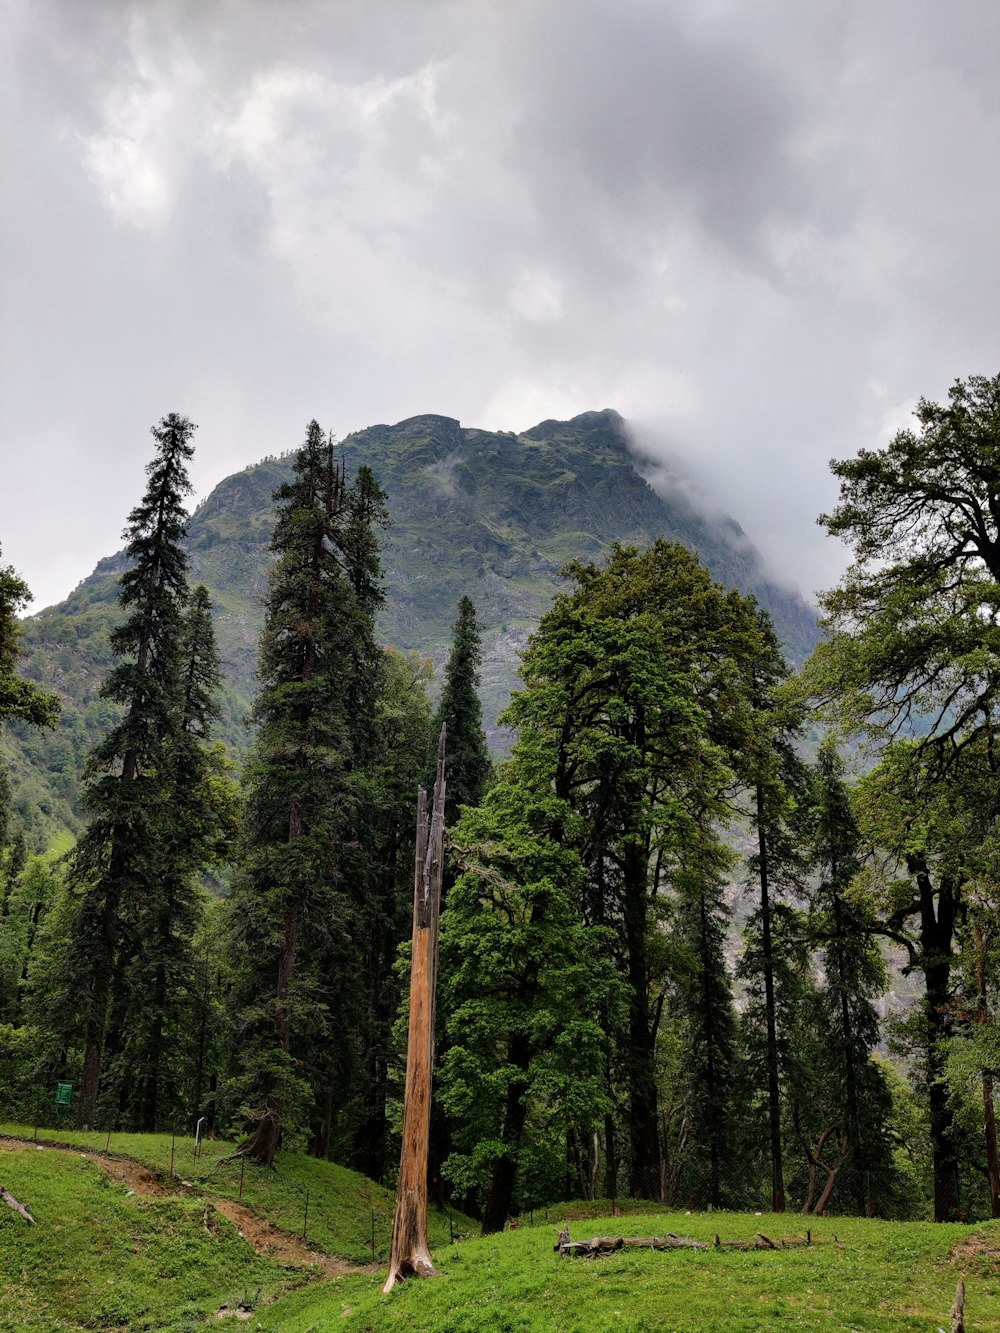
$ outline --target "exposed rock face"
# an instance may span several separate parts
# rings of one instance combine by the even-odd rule
[[[517,655],[561,584],[558,571],[570,558],[598,559],[613,540],[644,546],[657,537],[679,540],[696,551],[718,581],[754,594],[771,613],[792,660],[800,660],[817,640],[815,613],[803,600],[770,582],[754,549],[735,521],[710,521],[679,494],[655,492],[643,477],[643,461],[632,454],[626,425],[616,412],[587,412],[567,422],[545,421],[520,435],[463,428],[448,416],[424,415],[358,432],[340,444],[349,475],[367,463],[388,493],[393,524],[383,558],[388,597],[380,623],[382,638],[398,648],[419,650],[443,664],[460,596],[470,595],[484,627],[483,703],[494,744],[504,745],[494,721],[517,682]],[[108,705],[96,695],[110,661],[107,635],[117,613],[115,601],[121,556],[107,558],[63,603],[33,616],[25,625],[25,674],[59,688],[65,700],[64,720],[55,736],[25,735],[10,746],[22,815],[37,804],[35,842],[60,824],[75,828],[76,771],[90,745],[107,723]],[[224,479],[193,515],[188,536],[192,583],[205,582],[212,597],[226,683],[221,733],[239,755],[246,751],[249,735],[243,721],[253,699],[256,643],[263,617],[260,599],[265,588],[273,490],[290,475],[290,458],[268,460]]]

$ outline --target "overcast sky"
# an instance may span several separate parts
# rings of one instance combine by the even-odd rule
[[[957,375],[1000,373],[1000,3],[992,0],[239,0],[1,0],[0,546],[36,594],[35,609],[59,599],[119,542],[125,515],[141,493],[151,423],[176,410],[199,423],[194,477],[199,495],[236,468],[299,444],[310,416],[339,433],[427,411],[458,417],[467,426],[514,430],[593,408],[616,407],[659,452],[679,458],[717,506],[735,515],[775,567],[808,591],[836,580],[844,553],[814,522],[836,496],[826,462],[888,439],[921,394],[939,400]]]

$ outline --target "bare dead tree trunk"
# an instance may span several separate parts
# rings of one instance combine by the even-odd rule
[[[401,1156],[389,1271],[383,1291],[388,1294],[396,1283],[410,1275],[425,1276],[436,1275],[427,1240],[428,1164],[438,946],[438,931],[443,861],[445,782],[444,767],[446,730],[441,726],[431,820],[428,827],[425,790],[418,789],[418,801],[407,1066]]]

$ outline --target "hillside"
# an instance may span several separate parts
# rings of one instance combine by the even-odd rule
[[[441,1278],[409,1281],[382,1296],[391,1227],[393,1196],[359,1175],[289,1151],[279,1154],[276,1172],[250,1166],[241,1189],[239,1166],[220,1160],[232,1146],[210,1141],[197,1162],[189,1135],[113,1135],[108,1154],[106,1135],[56,1131],[0,1126],[0,1180],[36,1219],[34,1227],[0,1203],[0,1327],[29,1333],[100,1328],[157,1329],[183,1333],[237,1321],[278,1333],[338,1328],[362,1333],[404,1328],[426,1333],[599,1333],[603,1330],[758,1330],[780,1327],[901,1333],[946,1325],[958,1278],[964,1278],[969,1329],[1000,1328],[998,1225],[903,1223],[844,1217],[811,1219],[810,1244],[802,1244],[805,1220],[796,1214],[659,1213],[654,1205],[629,1203],[612,1214],[607,1201],[538,1207],[513,1230],[479,1239],[469,1218],[430,1211],[429,1241]],[[573,1239],[682,1235],[703,1243],[699,1249],[627,1248],[593,1261],[554,1254],[555,1229],[569,1218]],[[763,1232],[777,1248],[715,1248],[715,1237],[751,1245]]]
[[[680,493],[657,494],[642,476],[644,462],[631,452],[627,427],[615,411],[584,413],[568,422],[546,421],[519,435],[463,428],[454,419],[430,414],[368,428],[345,439],[340,446],[349,474],[368,463],[388,493],[392,524],[384,556],[387,597],[379,628],[385,642],[445,660],[458,599],[466,592],[474,599],[484,628],[483,702],[494,746],[504,746],[494,722],[516,683],[517,655],[560,584],[558,571],[569,558],[599,558],[613,541],[645,545],[658,536],[679,540],[697,552],[718,581],[754,594],[771,613],[792,660],[801,660],[816,640],[815,612],[800,598],[773,584],[753,547],[734,520],[714,521],[694,510]],[[115,602],[122,556],[109,557],[62,602],[25,621],[23,673],[60,691],[64,714],[56,734],[13,734],[9,746],[16,806],[35,845],[42,845],[61,829],[77,830],[77,774],[87,752],[112,715],[98,691],[109,664],[108,634],[118,610]],[[290,458],[263,461],[223,480],[192,516],[187,542],[193,582],[204,581],[212,596],[226,683],[221,733],[238,756],[245,753],[250,737],[244,722],[254,691],[255,645],[261,622],[274,489],[290,474]]]

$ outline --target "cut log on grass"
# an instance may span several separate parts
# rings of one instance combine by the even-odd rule
[[[34,1225],[36,1224],[35,1220],[24,1205],[19,1202],[14,1196],[0,1184],[0,1200],[26,1220],[29,1224]]]
[[[568,1224],[564,1225],[558,1233],[555,1250],[562,1255],[592,1258],[614,1253],[624,1248],[642,1248],[662,1251],[674,1249],[708,1250],[709,1243],[667,1232],[663,1237],[595,1237],[586,1241],[571,1242]],[[775,1251],[815,1244],[810,1230],[803,1236],[775,1240],[763,1233],[758,1233],[754,1239],[723,1241],[717,1233],[714,1238],[715,1248],[749,1251]]]
[[[418,789],[417,839],[414,890],[409,1026],[401,1155],[389,1272],[383,1290],[387,1294],[397,1282],[409,1276],[436,1276],[427,1241],[428,1165],[432,1075],[434,1059],[434,1027],[440,900],[442,883],[445,787],[445,727],[440,733],[431,820],[428,826],[425,790]]]
[[[566,1243],[560,1247],[560,1253],[574,1257],[593,1258],[617,1252],[623,1248],[625,1241],[619,1237],[594,1237],[588,1241]]]
[[[685,1249],[704,1250],[708,1248],[707,1243],[672,1233],[659,1237],[596,1237],[580,1242],[571,1242],[567,1227],[560,1232],[555,1249],[562,1254],[579,1257],[596,1257],[617,1252],[623,1248],[645,1248],[660,1251],[671,1249]]]

